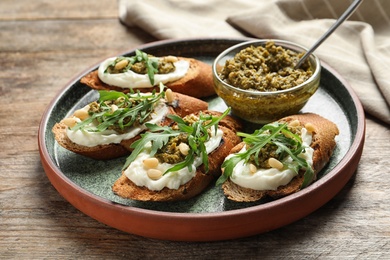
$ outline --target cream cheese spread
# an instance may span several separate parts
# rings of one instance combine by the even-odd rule
[[[257,169],[257,172],[251,173],[249,164],[244,164],[244,160],[241,160],[234,168],[230,180],[238,185],[242,187],[249,188],[255,190],[276,190],[280,186],[288,184],[296,175],[294,171],[288,168],[280,170],[275,168],[265,169]],[[312,134],[308,132],[304,127],[301,131],[301,136],[303,144],[305,148],[305,152],[300,154],[299,156],[305,159],[310,167],[314,164],[312,159],[314,150],[310,146],[312,139]],[[289,164],[294,163],[289,155],[283,162],[284,163]],[[239,153],[246,152],[245,145]],[[233,155],[229,155],[226,159],[228,159]]]
[[[130,70],[122,73],[111,74],[109,73],[105,73],[105,71],[109,65],[115,61],[116,57],[112,57],[107,59],[101,63],[98,69],[98,77],[105,83],[110,85],[119,87],[124,88],[148,88],[153,87],[151,83],[147,74],[142,74],[136,73]],[[188,61],[184,60],[179,60],[173,63],[176,69],[173,72],[165,74],[154,74],[154,85],[158,85],[160,82],[164,84],[170,82],[175,81],[185,76],[188,70],[190,65]]]
[[[143,162],[146,158],[151,158],[150,154],[151,144],[150,142],[145,148],[129,166],[124,173],[130,180],[138,186],[144,186],[151,190],[159,191],[166,187],[170,189],[178,189],[182,185],[188,182],[195,176],[196,172],[196,168],[202,164],[202,158],[196,157],[192,166],[192,171],[189,171],[188,166],[178,171],[173,172],[169,172],[165,174],[160,178],[156,180],[150,179],[147,174],[147,169],[145,169]],[[210,138],[205,144],[207,153],[209,154],[219,146],[223,135],[223,130],[218,129],[215,135],[215,131],[211,131],[212,133]],[[159,171],[164,172],[175,165],[172,164],[164,163],[160,163],[157,168]]]

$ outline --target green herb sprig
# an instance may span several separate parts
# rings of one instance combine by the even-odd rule
[[[126,169],[144,149],[150,141],[152,145],[150,155],[155,156],[156,152],[169,142],[170,138],[177,136],[184,133],[188,135],[188,142],[190,149],[184,160],[167,169],[163,174],[180,170],[188,166],[189,171],[192,171],[192,165],[196,157],[200,157],[207,173],[209,169],[208,156],[205,144],[210,138],[208,130],[214,127],[214,131],[216,132],[218,128],[218,124],[230,111],[229,107],[222,115],[218,117],[206,114],[199,114],[199,120],[194,122],[190,125],[187,123],[180,117],[176,115],[169,115],[168,117],[176,123],[177,128],[173,128],[168,126],[160,126],[153,124],[145,124],[149,129],[149,131],[141,135],[141,139],[138,140],[130,146],[135,149],[127,159],[123,169]]]
[[[243,141],[247,144],[248,149],[244,152],[235,154],[222,164],[222,168],[224,168],[224,172],[217,181],[215,185],[220,185],[226,181],[232,174],[234,168],[240,161],[244,160],[245,165],[251,157],[254,157],[255,164],[259,165],[258,159],[260,151],[265,145],[270,143],[276,145],[277,147],[276,153],[283,159],[288,154],[296,164],[291,164],[283,165],[288,167],[298,174],[300,169],[305,169],[304,178],[302,185],[303,188],[310,184],[314,176],[314,171],[303,158],[299,157],[299,154],[305,152],[302,141],[299,135],[295,134],[289,130],[286,123],[283,124],[279,123],[271,123],[273,124],[268,124],[257,130],[252,134],[238,132],[237,135],[243,137]]]
[[[149,79],[150,82],[153,87],[154,83],[154,76],[158,71],[158,58],[154,57],[150,57],[147,53],[144,52],[139,50],[135,50],[135,55],[130,57],[119,57],[116,59],[110,64],[109,65],[104,72],[108,74],[109,68],[110,68],[114,67],[117,63],[123,60],[128,60],[129,62],[125,69],[125,71],[129,70],[133,64],[137,63],[138,62],[145,62],[147,72]]]
[[[165,97],[164,85],[160,83],[160,89],[159,93],[154,92],[147,94],[142,94],[138,92],[137,93],[125,94],[121,92],[113,91],[104,91],[106,90],[99,91],[99,95],[98,104],[99,108],[97,112],[90,112],[90,117],[76,124],[71,130],[76,131],[80,129],[91,132],[102,132],[111,127],[117,128],[123,131],[126,128],[133,126],[136,122],[142,124],[149,119],[149,117],[154,110],[155,105],[160,99]],[[122,99],[116,111],[112,111],[112,107],[107,103]]]

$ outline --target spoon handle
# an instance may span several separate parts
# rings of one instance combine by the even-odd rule
[[[348,8],[338,19],[328,30],[328,31],[323,34],[317,41],[305,54],[298,62],[295,66],[295,69],[299,68],[301,65],[321,43],[327,39],[339,26],[341,24],[347,19],[348,19],[361,3],[364,0],[355,0]]]

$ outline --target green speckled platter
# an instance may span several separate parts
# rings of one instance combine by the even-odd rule
[[[78,82],[82,75],[97,68],[90,68],[68,84],[49,105],[42,119],[39,132],[39,145],[42,163],[48,178],[61,195],[77,208],[93,218],[113,227],[130,233],[153,238],[188,241],[205,241],[238,238],[268,231],[288,224],[309,214],[331,199],[346,183],[355,171],[361,156],[364,140],[364,114],[360,103],[346,81],[327,65],[323,64],[320,87],[301,112],[314,112],[336,123],[340,130],[340,134],[337,138],[337,147],[329,163],[319,175],[319,180],[307,188],[297,193],[281,199],[272,201],[265,200],[255,203],[235,203],[225,199],[220,187],[212,186],[200,195],[187,201],[177,202],[139,202],[118,197],[111,190],[111,186],[121,174],[121,169],[126,159],[125,157],[107,161],[98,161],[75,154],[64,149],[56,143],[51,130],[54,124],[98,97],[97,92]],[[137,48],[156,56],[172,55],[195,58],[211,64],[216,56],[226,48],[248,39],[210,39],[187,39],[171,41],[161,41],[141,46]],[[223,101],[216,96],[207,99],[211,110],[223,111],[226,107]],[[125,55],[134,51],[130,50]]]

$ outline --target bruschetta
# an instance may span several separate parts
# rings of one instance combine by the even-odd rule
[[[160,92],[154,91],[150,93],[125,93],[113,91],[99,91],[100,96],[99,100],[92,102],[84,107],[77,110],[70,116],[55,124],[52,130],[56,140],[61,146],[71,151],[94,159],[105,160],[127,155],[131,152],[131,144],[140,137],[140,134],[146,130],[145,123],[154,123],[160,125],[168,125],[173,122],[166,116],[171,115],[185,116],[200,110],[205,110],[208,106],[207,102],[201,100],[196,98],[173,92],[169,89],[165,90],[161,83]]]
[[[222,184],[223,192],[228,199],[239,202],[250,202],[259,200],[265,197],[278,198],[294,193],[306,187],[316,180],[317,173],[329,162],[336,145],[335,137],[339,134],[338,127],[332,122],[316,114],[306,113],[286,117],[276,122],[264,126],[252,134],[237,133],[243,138],[242,142],[232,149],[231,153],[222,164],[223,174],[217,181],[217,185]]]
[[[159,57],[154,57],[136,49],[135,56],[128,57],[122,56],[109,58],[102,62],[97,70],[90,72],[81,79],[81,83],[85,84],[94,89],[101,90],[113,90],[125,92],[132,90],[138,90],[142,92],[150,92],[161,83],[162,83],[175,92],[198,98],[210,96],[215,94],[213,83],[211,65],[205,63],[199,60],[188,58],[171,56]]]
[[[205,190],[221,173],[221,164],[232,148],[240,142],[240,138],[234,133],[241,128],[241,124],[225,113],[203,111],[197,114],[188,115],[182,119],[178,117],[173,117],[175,124],[171,127],[160,127],[153,125],[149,125],[150,131],[146,132],[139,141],[133,144],[134,151],[129,157],[120,177],[113,185],[113,192],[123,198],[142,201],[174,201],[190,199]]]

